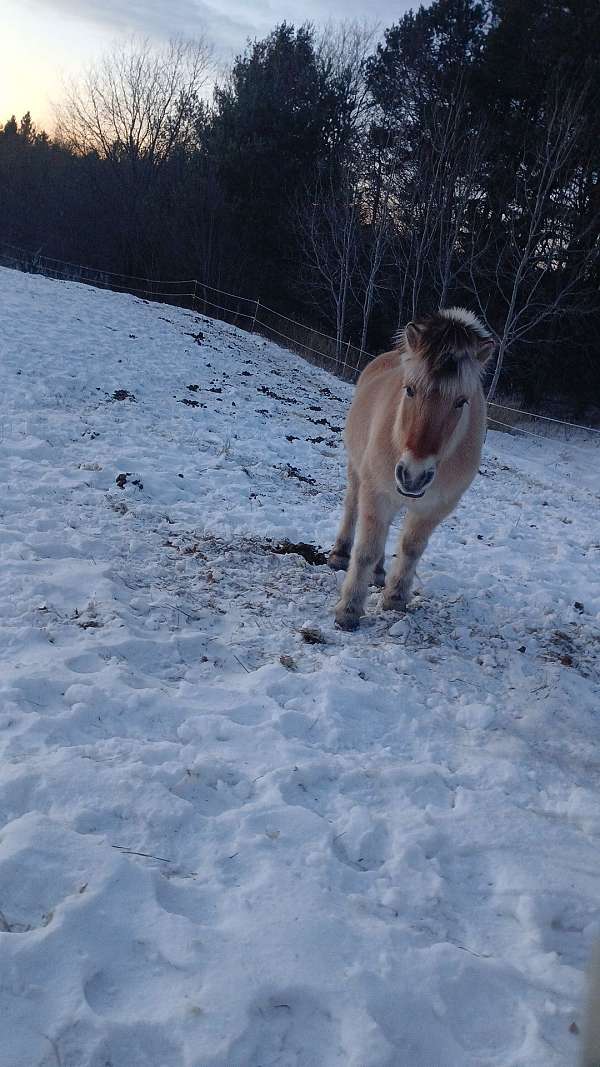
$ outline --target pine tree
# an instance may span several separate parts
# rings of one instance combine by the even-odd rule
[[[289,299],[289,278],[294,272],[295,241],[290,223],[291,208],[297,195],[313,178],[317,170],[340,163],[344,150],[344,117],[339,111],[343,92],[317,57],[310,26],[296,28],[283,22],[265,40],[255,41],[246,54],[236,60],[228,83],[216,90],[214,115],[207,132],[207,148],[215,162],[238,242],[246,290],[259,295],[269,292],[274,300]]]

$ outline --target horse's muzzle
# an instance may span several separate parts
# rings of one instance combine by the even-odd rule
[[[398,462],[395,472],[396,485],[399,492],[403,495],[409,497],[422,497],[435,476],[435,468],[429,468],[421,472],[417,475],[413,477],[408,470],[405,464]]]

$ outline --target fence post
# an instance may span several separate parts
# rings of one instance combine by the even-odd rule
[[[254,333],[256,322],[260,301],[257,297],[255,304],[254,316],[253,316],[251,328],[251,333]]]
[[[198,280],[194,279],[194,291],[192,295],[192,306],[194,311],[196,310],[197,304],[197,281]]]
[[[350,351],[350,346],[351,342],[349,337],[346,348],[346,352],[343,364],[344,375],[345,374],[348,364],[349,355]]]

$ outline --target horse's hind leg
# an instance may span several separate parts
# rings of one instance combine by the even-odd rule
[[[384,550],[391,517],[387,501],[362,484],[360,492],[360,505],[356,536],[352,550],[349,568],[342,587],[340,600],[336,607],[335,622],[343,630],[355,630],[359,624],[369,586],[373,578],[376,566],[380,563]]]
[[[348,467],[348,481],[344,504],[344,512],[335,543],[328,558],[328,565],[335,570],[347,570],[349,565],[351,552],[354,538],[358,509],[359,477],[349,462]]]

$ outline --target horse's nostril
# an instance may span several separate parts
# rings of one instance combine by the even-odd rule
[[[435,468],[429,468],[415,475],[413,475],[403,462],[396,465],[396,480],[398,485],[402,491],[409,495],[422,495],[422,493],[428,486],[432,482],[435,475]]]

